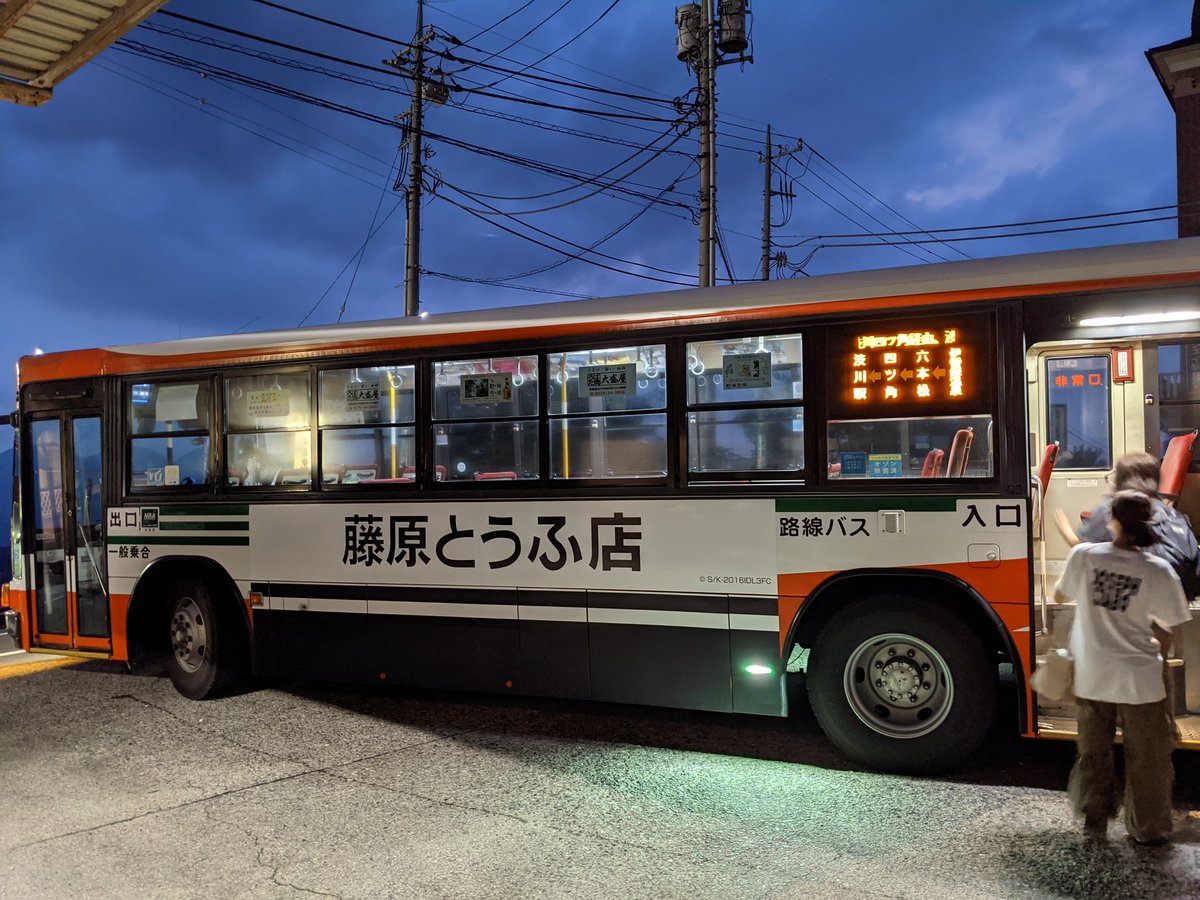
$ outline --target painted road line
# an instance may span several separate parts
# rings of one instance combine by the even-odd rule
[[[80,659],[52,659],[0,667],[0,680],[26,676],[34,674],[40,671],[61,667],[77,665],[85,661]]]

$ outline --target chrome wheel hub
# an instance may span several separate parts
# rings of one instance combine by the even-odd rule
[[[953,683],[947,664],[935,648],[910,634],[890,633],[875,636],[862,643],[849,655],[844,674],[844,687],[847,700],[857,717],[874,731],[892,738],[915,738],[930,733],[942,723],[951,710],[954,698]]]
[[[191,598],[184,598],[177,606],[171,623],[170,638],[175,657],[181,668],[190,673],[198,670],[205,660],[207,652],[207,631],[203,613]]]

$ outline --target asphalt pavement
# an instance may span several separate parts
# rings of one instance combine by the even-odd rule
[[[795,722],[637,708],[285,683],[271,684],[217,701],[187,702],[160,675],[127,673],[118,665],[85,661],[0,680],[0,897],[379,897],[796,898],[1200,897],[1200,842],[1189,816],[1199,802],[1196,758],[1181,759],[1178,796],[1181,840],[1160,850],[1133,846],[1118,823],[1104,843],[1085,842],[1063,793],[1071,745],[995,737],[981,756],[954,776],[922,780],[877,774],[850,765],[821,735],[804,709]]]

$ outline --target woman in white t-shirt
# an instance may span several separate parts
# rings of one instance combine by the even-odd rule
[[[1077,757],[1069,779],[1068,793],[1090,834],[1103,834],[1121,802],[1112,749],[1117,724],[1122,726],[1125,764],[1124,815],[1128,835],[1141,844],[1167,841],[1172,829],[1171,811],[1173,731],[1164,678],[1164,656],[1170,644],[1170,629],[1191,619],[1180,581],[1168,563],[1145,550],[1159,540],[1152,526],[1154,511],[1150,498],[1138,491],[1120,491],[1112,497],[1112,542],[1079,544],[1072,550],[1056,590],[1056,599],[1077,604],[1069,645],[1075,660],[1074,689],[1078,703]]]

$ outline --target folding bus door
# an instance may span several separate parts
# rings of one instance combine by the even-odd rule
[[[31,492],[33,516],[33,564],[32,645],[39,647],[105,653],[111,651],[110,622],[105,559],[104,516],[102,501],[102,427],[98,409],[33,417],[29,424]]]

